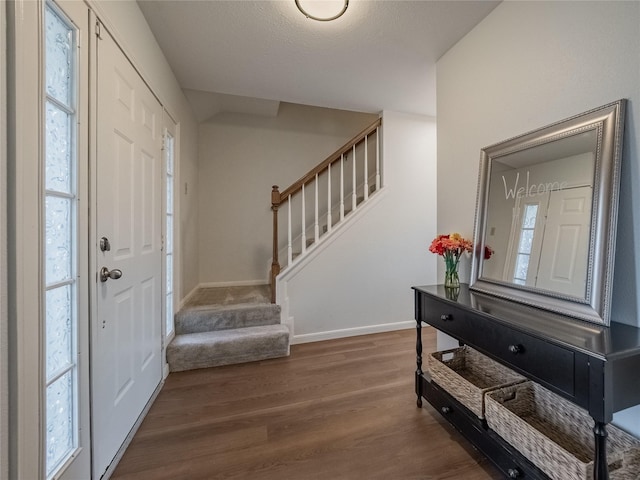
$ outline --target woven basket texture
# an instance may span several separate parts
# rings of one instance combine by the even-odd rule
[[[623,466],[620,468],[610,473],[610,480],[638,480],[640,477],[640,449],[636,449],[635,451],[627,452],[623,460]]]
[[[480,418],[484,418],[484,396],[486,392],[509,385],[525,381],[525,378],[504,366],[483,355],[467,346],[463,346],[459,348],[432,353],[427,360],[427,371],[435,382]]]
[[[586,411],[533,382],[526,382],[487,393],[486,402],[486,419],[489,427],[518,450],[553,480],[593,480],[594,447],[593,420]],[[635,456],[640,450],[640,440],[613,426],[608,424],[607,453],[611,479],[624,480],[639,480],[640,472],[636,469],[634,476],[628,476],[632,470]]]

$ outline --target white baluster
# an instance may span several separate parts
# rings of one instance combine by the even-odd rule
[[[379,190],[381,181],[380,172],[380,164],[379,143],[379,128],[380,127],[376,128],[376,181],[376,192]]]
[[[319,240],[319,231],[318,208],[318,174],[316,174],[315,177],[315,210],[314,215],[315,213],[314,224],[314,241],[316,244]]]
[[[301,216],[302,224],[301,243],[302,241],[301,251],[303,255],[306,251],[306,213],[305,190],[305,186],[303,183],[301,192],[302,198]]]
[[[291,194],[288,197],[288,220],[287,243],[287,253],[288,261],[287,265],[291,265],[293,260],[292,241],[292,229],[291,206]]]
[[[352,211],[355,211],[357,207],[357,203],[356,180],[356,146],[354,143],[352,150],[353,151],[352,158]]]
[[[345,210],[344,203],[344,154],[341,155],[340,170],[340,221],[344,220],[344,208]]]
[[[365,135],[364,142],[364,201],[367,201],[369,196],[368,175],[368,136]]]
[[[328,183],[327,190],[327,233],[331,231],[332,227],[332,205],[331,198],[332,194],[331,187],[331,164],[329,164],[327,170],[328,179],[327,182]]]

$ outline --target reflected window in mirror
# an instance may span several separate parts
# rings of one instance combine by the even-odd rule
[[[524,213],[522,216],[522,226],[520,230],[520,237],[519,246],[517,252],[515,268],[513,274],[513,282],[520,285],[527,285],[528,279],[529,265],[531,261],[532,247],[535,234],[535,224],[537,216],[538,204],[530,204],[525,206]]]

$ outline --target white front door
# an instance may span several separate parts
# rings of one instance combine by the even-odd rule
[[[555,191],[551,192],[546,222],[545,239],[541,252],[536,286],[548,290],[585,299],[586,291],[587,264],[590,233],[592,205],[592,187],[586,186]]]
[[[162,379],[161,349],[162,303],[161,293],[162,271],[161,233],[162,223],[162,176],[161,133],[162,107],[106,30],[102,27],[101,38],[97,40],[96,189],[95,235],[96,239],[96,314],[93,321],[92,350],[93,471],[96,479],[103,475]]]

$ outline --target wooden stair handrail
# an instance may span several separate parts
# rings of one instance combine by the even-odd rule
[[[367,136],[377,129],[381,124],[381,118],[380,118],[367,127],[348,141],[341,147],[329,156],[327,158],[290,186],[280,193],[280,198],[278,202],[278,205],[288,198],[288,196],[294,194],[301,189],[303,184],[305,185],[315,178],[316,175],[324,170],[331,164],[338,160],[343,154],[351,150],[354,144],[356,145],[362,142],[365,138]],[[274,199],[272,197],[272,205]]]
[[[286,200],[292,195],[301,190],[303,186],[315,179],[317,175],[325,170],[332,164],[341,158],[346,153],[366,139],[367,136],[378,129],[381,125],[381,118],[378,119],[353,137],[337,150],[282,192],[280,192],[277,185],[272,185],[271,200],[271,209],[273,213],[273,243],[272,262],[270,275],[271,297],[271,303],[276,303],[276,287],[275,280],[281,269],[278,257],[278,211],[282,202]]]

